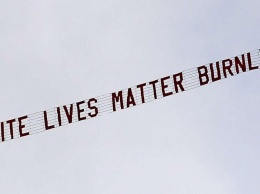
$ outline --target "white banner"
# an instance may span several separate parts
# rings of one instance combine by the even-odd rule
[[[116,92],[111,93],[100,96],[79,101],[71,104],[55,107],[51,109],[27,115],[1,122],[1,140],[2,142],[30,135],[49,130],[72,123],[86,120],[124,109],[150,102],[154,100],[169,96],[186,91],[233,76],[249,71],[259,69],[260,57],[259,50],[255,50],[244,54],[205,65],[187,70],[148,82],[139,84],[135,86]]]

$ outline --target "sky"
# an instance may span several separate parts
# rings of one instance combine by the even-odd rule
[[[46,132],[6,142],[0,144],[0,187],[2,193],[14,194],[18,193],[39,194],[53,193],[130,194],[134,193],[167,194],[171,193],[214,194],[258,194],[260,190],[260,133],[259,129],[260,91],[260,71],[253,71],[232,78],[129,109],[89,120],[62,127]],[[239,1],[221,0],[217,1],[203,0],[193,1],[147,0],[125,1],[113,0],[34,0],[0,0],[0,89],[0,120],[3,121],[42,110],[115,91],[205,64],[227,58],[260,48],[259,37],[260,2],[255,0]]]

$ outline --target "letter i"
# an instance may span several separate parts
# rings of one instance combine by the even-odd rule
[[[2,121],[1,126],[1,132],[2,142],[6,141],[5,140],[4,133],[4,123]]]

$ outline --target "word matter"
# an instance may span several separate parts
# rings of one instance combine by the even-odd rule
[[[230,77],[246,72],[259,69],[260,57],[259,50],[257,50],[237,56],[187,70],[137,85],[126,89],[96,97],[83,100],[66,105],[60,106],[50,109],[8,120],[0,123],[1,135],[0,139],[2,142],[30,135],[59,127],[76,122],[90,119],[95,117],[125,109],[146,103],[158,99],[166,97],[202,86]]]

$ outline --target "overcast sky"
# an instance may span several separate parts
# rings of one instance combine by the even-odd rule
[[[260,70],[247,73],[193,90],[122,111],[66,126],[50,131],[0,144],[0,193],[14,194],[18,193],[39,194],[53,193],[102,194],[167,194],[171,193],[204,194],[258,194],[260,190],[260,130],[259,126],[260,96]],[[260,1],[254,0],[239,1],[219,0],[176,1],[170,0],[84,0],[0,0],[0,90],[0,120],[2,121],[42,110],[115,91],[194,67],[230,57],[259,48],[260,32]]]

